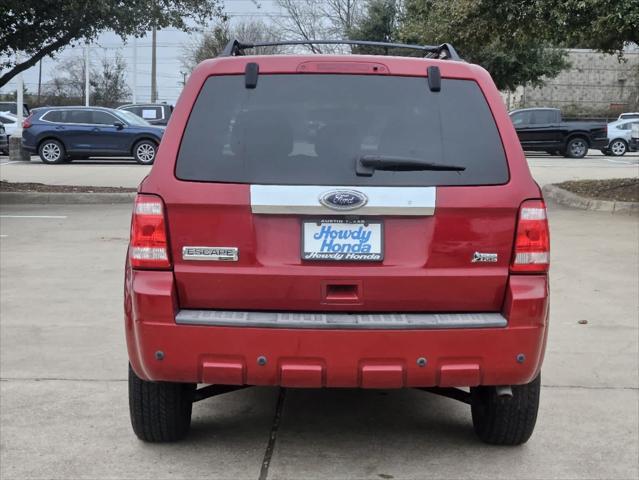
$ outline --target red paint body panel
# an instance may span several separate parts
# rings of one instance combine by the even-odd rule
[[[293,387],[344,387],[389,388],[428,386],[452,386],[517,384],[526,383],[535,377],[543,360],[548,314],[548,286],[546,276],[512,276],[507,289],[507,301],[502,312],[508,319],[508,326],[503,328],[424,330],[321,330],[195,326],[175,324],[176,291],[172,272],[134,271],[127,267],[126,326],[129,354],[133,368],[142,379],[227,384],[282,385]],[[428,359],[425,367],[419,367],[416,360],[421,357]],[[157,360],[154,353],[160,349],[165,355],[164,360]],[[267,363],[261,367],[256,360],[261,356],[267,357]],[[522,352],[527,360],[519,364],[516,358]]]
[[[314,55],[219,58],[201,63],[191,75],[172,115],[151,172],[140,185],[139,192],[159,195],[165,203],[172,271],[132,270],[127,263],[125,285],[125,310],[127,343],[132,366],[141,379],[228,384],[281,385],[293,387],[349,387],[382,388],[523,384],[533,379],[540,369],[544,354],[548,317],[548,276],[509,274],[518,209],[524,199],[541,199],[541,192],[531,176],[519,140],[499,94],[487,72],[480,67],[460,62],[395,57]],[[182,135],[197,96],[209,75],[243,74],[247,62],[259,62],[260,74],[296,72],[426,76],[427,66],[438,65],[443,78],[471,79],[479,84],[495,120],[508,162],[509,180],[505,185],[485,186],[437,187],[435,215],[422,217],[384,217],[385,253],[384,262],[343,264],[300,261],[300,216],[251,214],[250,185],[180,181],[175,176],[175,164]],[[508,320],[507,328],[431,330],[308,330],[176,325],[175,316],[180,308],[297,311],[338,311],[501,312]],[[184,262],[180,256],[183,245],[236,246],[240,250],[239,262]],[[470,263],[475,251],[498,253],[498,263]],[[354,285],[351,296],[330,295],[330,285]],[[164,360],[155,360],[156,350],[165,352]],[[268,358],[265,366],[257,365],[259,355]],[[427,358],[427,366],[416,365],[419,357]],[[520,352],[527,358],[522,364],[515,360]]]

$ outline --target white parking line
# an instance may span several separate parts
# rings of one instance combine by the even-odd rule
[[[0,162],[0,165],[5,165],[19,163],[26,163],[22,161],[8,161],[6,162]]]
[[[1,235],[0,234],[0,238],[5,238],[9,236],[7,235],[3,235],[5,234]]]
[[[618,160],[610,159],[604,159],[607,160],[609,162],[618,164],[622,164],[631,165],[632,163],[630,162]]]
[[[0,215],[0,218],[27,218],[48,219],[65,219],[68,217],[66,216],[59,216],[39,215]]]

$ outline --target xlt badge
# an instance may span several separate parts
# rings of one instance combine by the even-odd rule
[[[238,261],[238,248],[234,247],[218,247],[196,246],[184,246],[182,249],[182,256],[183,260],[210,261]]]

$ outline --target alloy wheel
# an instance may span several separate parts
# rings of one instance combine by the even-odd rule
[[[584,156],[587,150],[587,146],[585,142],[585,141],[579,139],[574,141],[573,141],[571,145],[570,146],[571,155],[577,158],[580,158]]]
[[[153,161],[155,156],[155,148],[151,145],[147,143],[142,143],[144,144],[139,145],[136,150],[136,154],[139,160],[145,163],[149,163]]]
[[[621,156],[625,154],[626,150],[626,146],[624,142],[620,140],[615,140],[617,141],[612,142],[609,148],[613,155],[617,156]]]
[[[48,143],[43,146],[42,151],[42,155],[47,161],[52,162],[57,162],[60,158],[61,154],[61,150],[57,144],[53,143]]]

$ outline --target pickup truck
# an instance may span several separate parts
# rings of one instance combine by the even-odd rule
[[[527,151],[544,151],[552,155],[561,155],[571,158],[583,158],[587,153],[589,148],[601,150],[606,148],[608,144],[607,127],[605,123],[582,121],[562,121],[560,109],[548,108],[528,108],[511,111],[510,115],[523,149]]]

